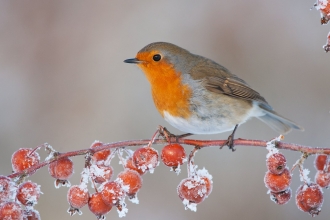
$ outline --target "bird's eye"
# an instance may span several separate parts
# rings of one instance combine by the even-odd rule
[[[156,61],[156,62],[161,60],[161,55],[160,54],[156,54],[153,56],[153,60]]]

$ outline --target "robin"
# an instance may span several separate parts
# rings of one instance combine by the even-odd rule
[[[234,131],[228,138],[227,145],[232,149],[234,134],[238,125],[242,124],[252,117],[256,117],[280,134],[285,134],[289,132],[293,129],[303,130],[304,129],[290,120],[276,113],[263,97],[258,92],[254,90],[244,81],[219,64],[209,59],[199,55],[193,54],[186,50],[173,44],[164,42],[156,42],[148,45],[141,49],[137,54],[135,58],[124,60],[125,63],[137,64],[142,70],[146,76],[151,86],[151,90],[154,103],[157,109],[164,119],[174,127],[182,131],[192,134],[214,134],[229,131]]]

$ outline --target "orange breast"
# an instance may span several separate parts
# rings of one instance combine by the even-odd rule
[[[188,85],[182,83],[181,73],[176,72],[173,66],[163,61],[156,64],[152,63],[144,63],[138,64],[139,66],[144,72],[147,78],[151,85],[152,92],[152,96],[156,107],[162,116],[164,116],[164,111],[166,111],[171,115],[177,117],[181,117],[186,119],[190,117],[189,101],[191,97],[192,92]]]

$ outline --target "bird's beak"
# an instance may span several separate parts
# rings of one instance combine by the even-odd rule
[[[138,64],[142,62],[143,61],[141,61],[136,58],[130,58],[132,59],[127,59],[123,61],[126,63]]]

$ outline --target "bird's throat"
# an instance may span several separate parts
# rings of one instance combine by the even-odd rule
[[[152,71],[148,68],[142,68],[147,78],[151,85],[152,95],[155,105],[157,109],[163,117],[165,111],[169,114],[175,117],[180,117],[185,119],[189,118],[191,114],[190,107],[190,99],[192,95],[192,92],[190,88],[187,84],[183,84],[182,80],[181,73],[175,71],[172,67],[170,68],[166,68],[158,68],[157,67],[158,71]]]

